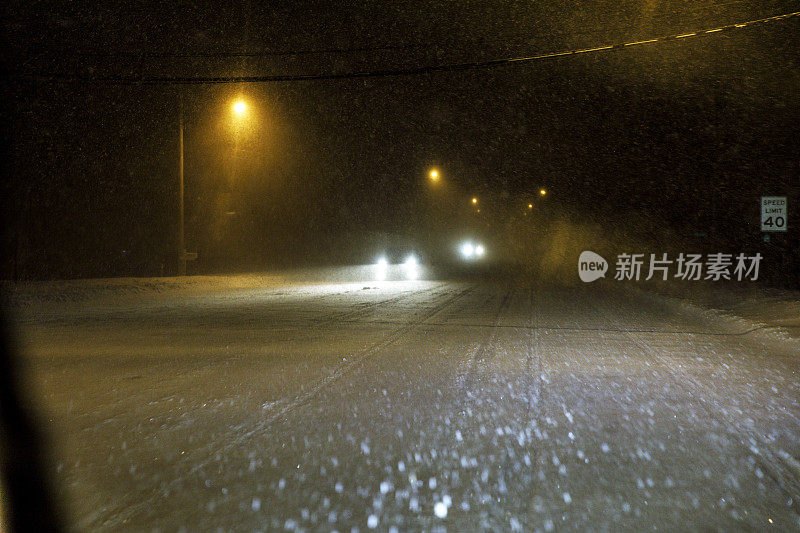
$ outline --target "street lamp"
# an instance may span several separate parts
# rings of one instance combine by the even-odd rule
[[[178,275],[182,276],[186,275],[186,262],[185,237],[184,206],[184,130],[183,99],[181,95],[179,107],[179,239],[178,248],[179,270]]]
[[[530,211],[533,207],[533,204],[531,203],[528,204],[528,208]]]
[[[547,192],[543,187],[539,192],[540,196],[544,196],[548,193]]]
[[[471,201],[473,205],[477,205],[478,201],[477,197],[473,197]]]
[[[435,183],[438,182],[440,175],[438,170],[434,168],[430,170],[428,175],[430,180],[430,181]]]
[[[185,208],[184,193],[184,124],[183,99],[181,94],[179,109],[179,241],[178,245],[179,275],[182,276],[186,275],[186,261],[196,259],[198,254],[187,252],[185,248],[185,217],[184,212]],[[247,111],[247,104],[241,99],[235,102],[232,107],[234,114],[239,118],[243,118]]]

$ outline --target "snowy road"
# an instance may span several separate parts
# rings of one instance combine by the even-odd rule
[[[18,326],[28,378],[54,441],[56,480],[72,526],[78,529],[136,530],[289,529],[413,529],[594,530],[799,528],[800,517],[800,363],[797,340],[747,330],[741,323],[657,296],[605,285],[573,286],[420,281],[324,285],[304,283],[162,290],[115,296],[113,291],[81,299],[52,300],[18,309]]]

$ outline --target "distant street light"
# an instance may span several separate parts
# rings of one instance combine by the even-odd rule
[[[531,202],[530,204],[529,202],[528,207],[529,210],[533,208],[533,204]]]
[[[477,205],[478,201],[477,197],[473,197],[471,201],[473,205]]]
[[[539,193],[541,196],[545,196],[547,193],[547,191],[543,188],[544,189],[540,189]]]
[[[431,182],[438,182],[440,175],[438,170],[434,168],[430,170],[428,175]]]

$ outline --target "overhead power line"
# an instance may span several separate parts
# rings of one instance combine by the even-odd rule
[[[568,56],[595,53],[700,37],[762,24],[770,23],[800,16],[800,11],[740,22],[717,27],[641,40],[606,44],[585,48],[564,50],[520,57],[512,57],[468,62],[450,63],[412,67],[324,73],[232,76],[89,76],[35,75],[20,75],[17,77],[32,78],[39,81],[64,82],[103,82],[113,84],[210,84],[257,83],[356,79],[406,76],[469,70],[519,64]]]

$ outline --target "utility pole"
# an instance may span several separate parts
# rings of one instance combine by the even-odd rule
[[[178,276],[186,276],[185,230],[184,223],[184,129],[183,106],[182,93],[180,97],[179,114],[179,232],[178,255],[179,265]]]

